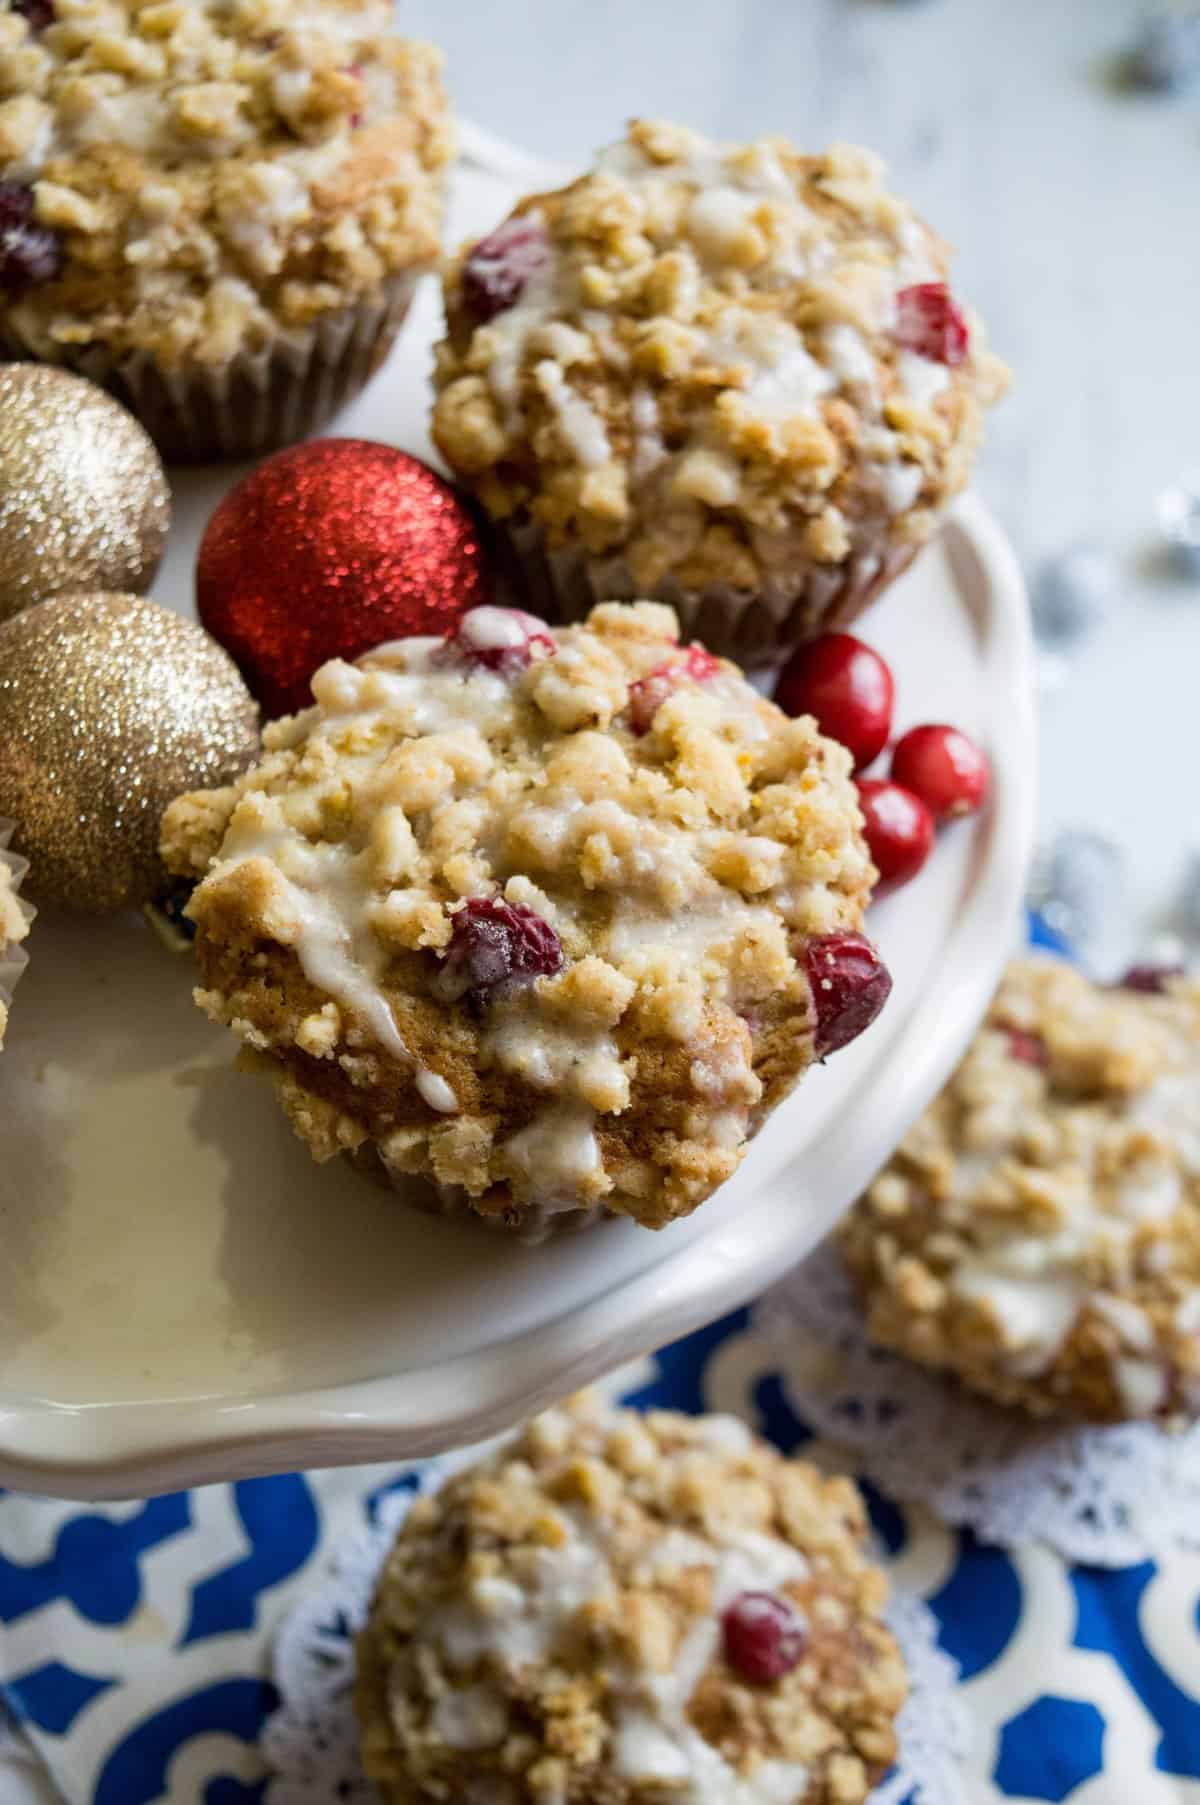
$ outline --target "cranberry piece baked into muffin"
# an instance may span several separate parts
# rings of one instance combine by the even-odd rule
[[[868,151],[842,146],[808,157],[777,138],[728,147],[667,123],[641,121],[582,178],[561,191],[528,197],[496,231],[462,251],[446,276],[447,338],[438,350],[433,433],[444,456],[494,517],[528,594],[554,618],[579,618],[596,600],[651,596],[677,607],[685,632],[746,663],[767,662],[799,640],[849,620],[910,562],[968,476],[985,406],[1001,392],[1006,372],[986,348],[981,323],[948,289],[946,247],[884,184],[884,165]]]
[[[265,1056],[290,1119],[319,1161],[352,1150],[394,1175],[425,1174],[451,1199],[531,1233],[562,1212],[606,1208],[656,1228],[692,1210],[736,1168],[747,1139],[810,1064],[863,1031],[885,1001],[891,980],[860,928],[872,880],[846,751],[755,693],[736,668],[678,640],[675,616],[655,603],[600,605],[584,624],[554,630],[520,610],[477,608],[446,639],[412,638],[378,648],[354,665],[331,661],[313,677],[314,708],[266,727],[264,760],[231,788],[179,798],[164,816],[163,854],[174,874],[202,879],[191,903],[205,1010]]]
[[[21,944],[28,935],[34,911],[19,895],[20,884],[27,867],[26,862],[7,850],[11,834],[11,824],[0,820],[0,1048],[4,1041],[12,990],[27,961]]]
[[[204,0],[46,0],[40,5],[0,7],[0,350],[68,365],[115,390],[173,458],[246,455],[304,436],[353,394],[383,358],[407,310],[417,279],[438,257],[445,171],[451,154],[449,119],[434,49],[397,38],[389,0]]]
[[[1103,1421],[1200,1413],[1200,980],[1170,976],[1159,991],[1099,987],[1073,968],[1048,959],[1025,959],[1011,966],[972,1047],[952,1080],[860,1202],[843,1230],[846,1257],[865,1304],[871,1339],[954,1374],[985,1393],[1039,1414],[1060,1413]]]
[[[491,1459],[414,1503],[383,1571],[358,1652],[357,1701],[366,1769],[391,1805],[453,1800],[458,1805],[661,1805],[860,1805],[895,1758],[894,1720],[907,1692],[902,1659],[880,1616],[887,1582],[864,1555],[866,1516],[855,1485],[780,1455],[734,1419],[608,1410],[587,1399],[545,1414]]]

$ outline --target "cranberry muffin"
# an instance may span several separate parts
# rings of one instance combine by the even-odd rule
[[[416,279],[437,260],[450,132],[436,51],[396,37],[389,0],[236,0],[0,0],[0,345],[8,354],[67,364],[109,387],[138,414],[168,456],[191,459],[258,454],[312,431],[359,388],[384,357],[410,303]]]
[[[555,630],[521,610],[473,609],[445,639],[405,639],[315,673],[314,708],[266,727],[264,761],[229,788],[179,798],[163,818],[162,853],[174,874],[201,880],[191,902],[204,1008],[265,1059],[290,1119],[319,1161],[348,1150],[393,1176],[425,1175],[451,1200],[533,1235],[553,1220],[608,1209],[655,1228],[690,1212],[735,1170],[750,1135],[811,1064],[861,1031],[884,1003],[891,981],[860,929],[875,873],[863,842],[848,753],[756,694],[735,667],[679,640],[670,610],[645,603],[600,605],[583,624]]]
[[[962,1380],[1005,1404],[1099,1421],[1200,1414],[1200,980],[1132,973],[1134,984],[1104,989],[1064,963],[1032,957],[1012,965],[969,1052],[954,1077],[856,1207],[843,1230],[844,1253],[865,1305],[871,1339]]]
[[[527,197],[497,230],[462,251],[446,275],[447,338],[438,349],[433,434],[444,456],[493,517],[527,595],[562,618],[579,618],[598,599],[648,596],[673,604],[686,632],[745,663],[766,663],[806,636],[847,623],[908,564],[968,478],[985,408],[1006,379],[977,318],[950,294],[946,247],[885,185],[883,164],[870,152],[843,145],[811,157],[774,138],[731,147],[663,122],[641,121],[582,178],[561,191]]]
[[[907,1693],[903,1662],[881,1615],[887,1583],[865,1554],[866,1516],[854,1483],[785,1458],[731,1418],[617,1411],[583,1400],[543,1415],[491,1459],[414,1503],[380,1579],[367,1626],[359,1638],[357,1698],[365,1766],[390,1805],[545,1805],[638,1805],[735,1800],[744,1805],[861,1805],[895,1758],[895,1719]]]

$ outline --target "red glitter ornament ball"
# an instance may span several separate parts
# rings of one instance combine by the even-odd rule
[[[477,525],[456,492],[423,462],[392,447],[363,440],[328,438],[290,448],[264,461],[226,496],[210,520],[197,557],[197,602],[201,622],[234,658],[269,718],[308,706],[311,673],[332,657],[353,659],[386,640],[447,632],[466,611],[491,601],[491,585]]]

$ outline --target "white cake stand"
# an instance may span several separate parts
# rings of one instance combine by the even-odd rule
[[[864,630],[891,662],[898,680],[898,726],[949,718],[988,743],[995,771],[994,797],[984,817],[948,831],[918,882],[874,911],[871,924],[897,981],[891,1002],[871,1032],[808,1079],[768,1123],[733,1180],[689,1221],[656,1235],[619,1221],[531,1250],[485,1229],[426,1218],[339,1166],[316,1169],[279,1116],[268,1086],[232,1071],[233,1046],[190,1003],[191,965],[160,950],[138,917],[102,922],[40,916],[0,1072],[4,1098],[0,1169],[0,1484],[93,1500],[310,1466],[423,1455],[498,1431],[529,1410],[749,1299],[808,1251],[871,1176],[956,1062],[1015,940],[1031,831],[1035,762],[1026,602],[1013,554],[980,503],[966,500],[942,538],[869,616]],[[426,456],[426,381],[439,304],[430,283],[391,363],[336,430],[396,443]],[[186,612],[198,535],[236,470],[181,474],[174,536],[156,596]],[[451,230],[462,234],[495,221],[538,173],[511,166],[502,173],[461,170]]]

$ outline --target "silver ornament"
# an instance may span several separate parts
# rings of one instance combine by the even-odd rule
[[[1187,858],[1183,880],[1177,893],[1172,913],[1172,923],[1193,958],[1200,956],[1200,850],[1193,850]]]
[[[1190,577],[1200,579],[1200,469],[1194,468],[1186,473],[1180,480],[1159,495],[1156,505],[1159,527],[1173,559],[1179,569]]]
[[[1126,878],[1124,858],[1114,843],[1088,830],[1065,830],[1036,858],[1028,900],[1050,929],[1086,962],[1094,962],[1114,935],[1124,926],[1126,911]]]
[[[1181,92],[1200,77],[1200,11],[1189,8],[1184,10],[1156,12],[1144,21],[1126,59],[1126,71],[1131,84],[1150,92],[1165,93]]]
[[[1117,598],[1117,570],[1111,557],[1095,544],[1080,542],[1044,560],[1034,575],[1031,602],[1034,630],[1040,644],[1061,653],[1080,644],[1109,617]]]

